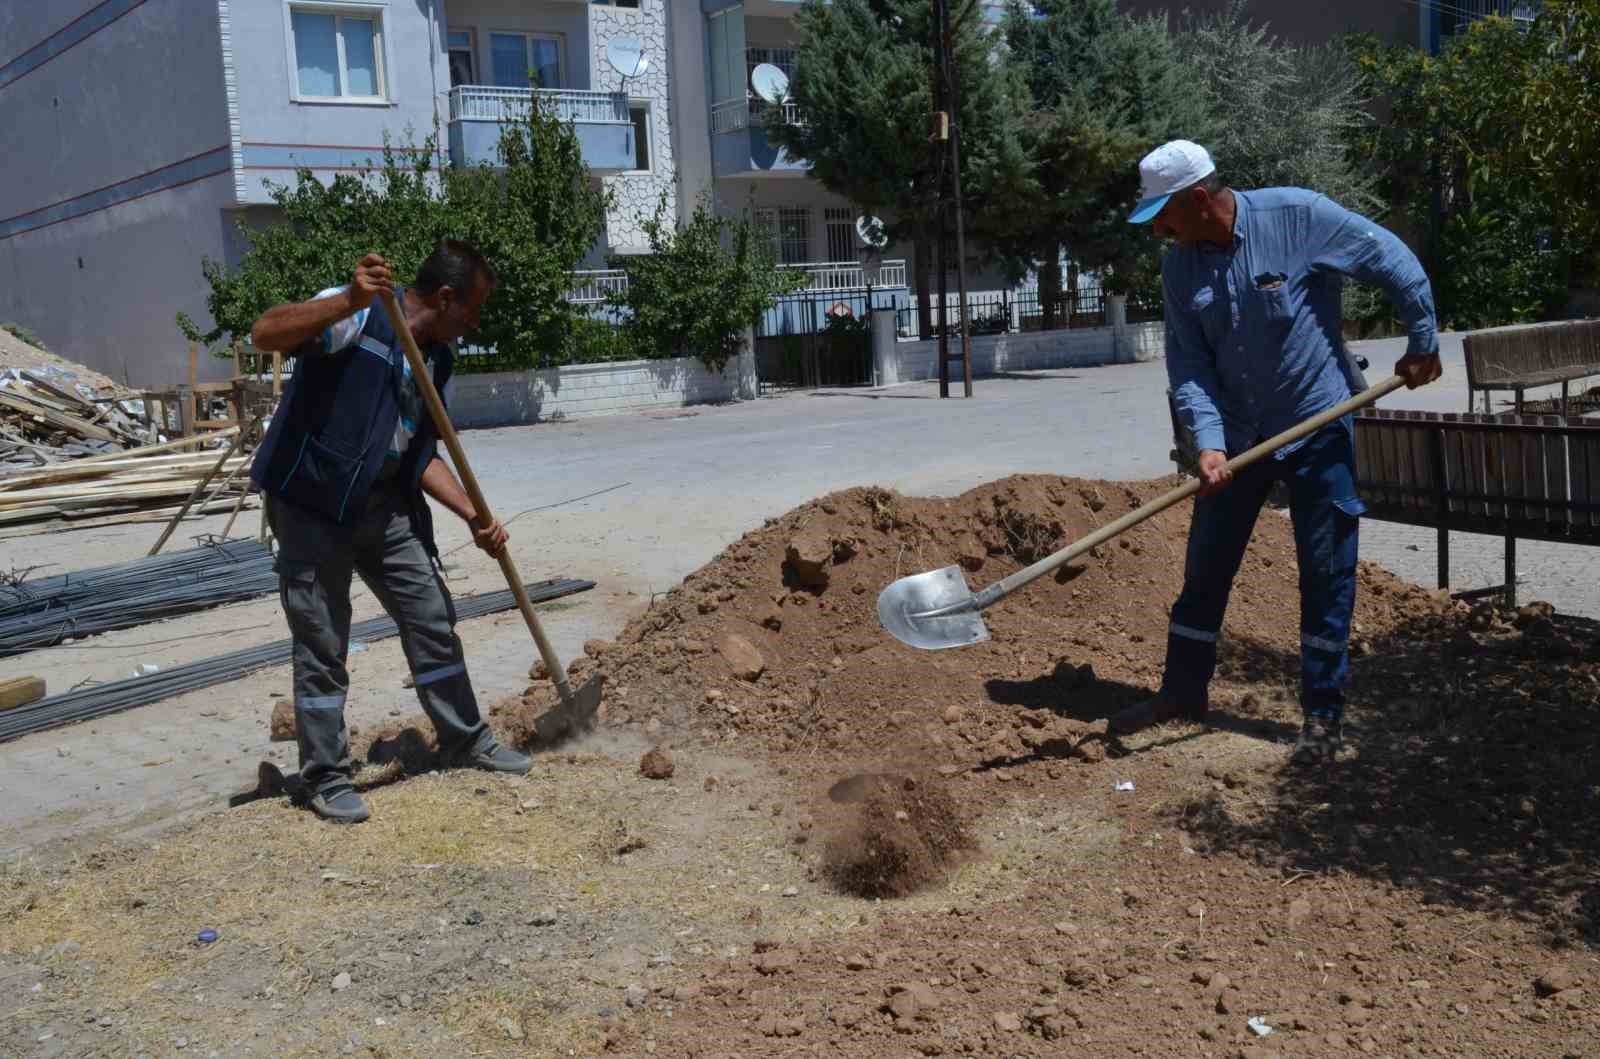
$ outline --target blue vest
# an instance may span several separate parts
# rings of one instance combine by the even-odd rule
[[[400,416],[405,357],[381,301],[373,301],[358,339],[349,349],[329,354],[297,355],[294,371],[251,466],[251,479],[263,492],[347,526],[361,517],[384,465]],[[420,480],[436,452],[437,432],[424,404],[413,437],[395,477],[412,498],[412,522],[430,554],[434,553],[428,507],[421,497]],[[434,386],[442,393],[452,371],[454,359],[447,346],[432,346]]]

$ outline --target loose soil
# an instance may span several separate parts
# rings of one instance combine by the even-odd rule
[[[989,643],[926,654],[898,645],[876,626],[875,595],[896,577],[958,562],[976,589],[1137,506],[1173,485],[1014,477],[945,501],[852,489],[800,507],[746,536],[569,668],[608,676],[604,726],[585,742],[545,752],[526,780],[430,772],[428,739],[401,729],[364,737],[373,822],[336,831],[269,799],[203,820],[149,848],[87,854],[79,863],[12,866],[0,912],[0,1054],[445,1055],[886,1056],[1600,1056],[1600,766],[1600,628],[1533,605],[1514,612],[1465,605],[1362,566],[1346,755],[1329,769],[1290,769],[1286,753],[1298,725],[1297,577],[1287,519],[1264,512],[1233,594],[1209,726],[1175,726],[1116,741],[1103,720],[1158,683],[1169,607],[1182,578],[1188,510],[1165,512],[987,612]],[[507,737],[526,742],[551,690],[542,680],[491,711]],[[195,943],[200,926],[219,929],[218,943]]]

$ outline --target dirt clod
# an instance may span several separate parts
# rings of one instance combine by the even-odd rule
[[[675,765],[671,752],[662,747],[655,747],[645,753],[640,759],[639,772],[646,778],[654,780],[666,780],[674,774]]]
[[[274,742],[293,742],[296,738],[296,725],[294,707],[291,700],[281,699],[274,704],[270,723],[270,740]]]

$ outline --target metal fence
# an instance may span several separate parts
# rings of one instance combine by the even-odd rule
[[[449,120],[510,121],[524,115],[532,99],[537,96],[542,106],[563,121],[631,123],[627,96],[621,93],[557,89],[507,88],[465,85],[452,88],[449,94]]]

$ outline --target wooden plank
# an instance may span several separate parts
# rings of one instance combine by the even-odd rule
[[[12,709],[44,698],[46,693],[46,683],[43,678],[36,676],[24,676],[16,678],[0,680],[0,711]]]
[[[221,431],[199,434],[127,450],[119,453],[111,453],[85,458],[76,462],[82,464],[86,464],[131,458],[190,447],[212,441],[229,438],[239,427],[232,427]]]
[[[65,430],[83,438],[113,442],[119,439],[111,431],[88,422],[78,417],[43,407],[10,391],[0,390],[0,403],[35,420],[41,420],[60,430]]]
[[[62,482],[121,474],[129,471],[181,469],[188,466],[202,467],[210,462],[210,453],[177,453],[132,459],[111,460],[101,463],[91,463],[87,460],[78,460],[60,463],[44,469],[24,471],[0,476],[0,496],[12,490]]]
[[[1511,523],[1519,522],[1527,518],[1529,509],[1516,501],[1526,496],[1523,448],[1527,435],[1520,430],[1507,430],[1490,436],[1490,447],[1493,452],[1500,485],[1500,495],[1506,499],[1498,505],[1501,516]]]
[[[1442,416],[1441,430],[1444,479],[1445,488],[1452,492],[1461,492],[1467,489],[1466,470],[1463,464],[1464,450],[1461,444],[1461,432],[1452,428],[1458,417],[1453,413],[1447,413]],[[1447,514],[1452,516],[1466,511],[1466,502],[1458,497],[1452,497],[1446,501]]]
[[[32,371],[24,370],[22,374],[29,384],[37,387],[65,401],[70,405],[77,406],[87,409],[92,408],[92,404],[76,393],[64,390],[56,386],[46,378]]]

